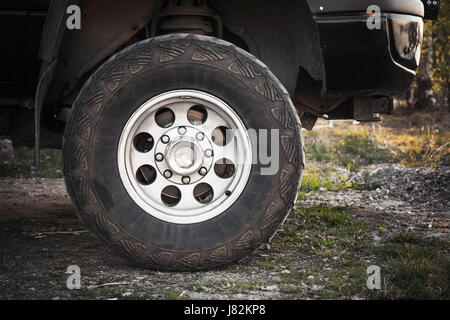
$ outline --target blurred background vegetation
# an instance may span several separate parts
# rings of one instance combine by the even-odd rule
[[[450,52],[449,43],[450,21],[450,1],[441,1],[441,9],[438,21],[426,21],[424,27],[424,36],[421,63],[417,77],[411,89],[399,98],[407,101],[407,105],[414,108],[423,110],[431,108],[449,108],[448,102],[449,100],[449,80],[450,71],[449,58]]]

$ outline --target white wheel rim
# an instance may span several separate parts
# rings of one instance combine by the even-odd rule
[[[193,90],[177,90],[164,93],[149,100],[136,110],[123,129],[118,148],[118,166],[121,179],[127,192],[136,204],[149,214],[163,221],[180,224],[200,223],[213,218],[223,213],[238,199],[245,187],[250,175],[252,160],[252,151],[250,138],[244,124],[232,108],[219,98],[204,92]],[[206,113],[206,120],[192,123],[188,117],[188,111],[195,106],[201,106]],[[174,121],[170,126],[162,127],[154,120],[160,110],[171,110],[165,113],[174,116]],[[225,146],[213,142],[223,139],[229,138]],[[222,159],[227,159],[227,165],[220,165]],[[225,127],[228,133],[223,134]]]

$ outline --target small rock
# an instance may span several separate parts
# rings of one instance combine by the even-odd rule
[[[273,291],[278,290],[278,286],[276,285],[270,285],[272,286],[263,287],[262,290],[267,291]]]
[[[312,291],[319,291],[323,289],[323,286],[317,285],[313,285],[312,287]]]
[[[274,276],[270,278],[272,279],[271,280],[275,282],[278,282],[282,280],[279,276]]]

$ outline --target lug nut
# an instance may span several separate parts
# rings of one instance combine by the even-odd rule
[[[170,170],[166,170],[165,172],[164,170],[164,177],[168,179],[172,177],[172,172]]]
[[[161,137],[161,142],[165,144],[167,144],[170,140],[169,136],[165,135]]]
[[[163,154],[159,153],[155,156],[156,161],[160,162],[164,160],[164,158]]]
[[[189,178],[191,177],[185,176],[183,177],[182,178],[182,183],[185,184],[189,184],[191,179]]]
[[[187,130],[185,127],[179,127],[178,129],[178,133],[181,135],[185,135]]]
[[[202,132],[198,132],[196,135],[196,139],[199,141],[202,141],[204,138],[204,134]]]
[[[213,156],[213,151],[211,149],[207,149],[206,151],[205,149],[205,155],[208,159],[209,158]]]
[[[203,176],[205,176],[207,173],[207,169],[204,167],[203,167],[199,169],[199,174]]]

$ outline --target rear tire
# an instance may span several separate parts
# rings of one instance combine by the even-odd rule
[[[179,34],[159,37],[134,44],[115,55],[102,65],[86,82],[74,103],[64,136],[64,171],[67,188],[79,216],[87,227],[119,252],[139,264],[152,269],[176,271],[210,269],[238,261],[270,238],[285,219],[295,202],[303,168],[303,150],[300,122],[287,92],[267,67],[253,56],[229,43],[211,37]],[[262,164],[248,164],[247,160],[257,153],[256,146],[247,143],[250,129],[279,129],[279,170],[273,175],[260,175]],[[242,163],[236,160],[232,170],[214,171],[214,165],[221,150],[213,140],[211,126],[220,123],[238,133],[231,140],[235,147],[235,159],[248,159]],[[188,103],[187,109],[199,104],[205,111],[205,122],[190,123],[185,119],[184,100]],[[211,188],[209,195],[195,187],[203,181],[208,181]],[[170,109],[161,119],[156,120],[156,114],[163,109]],[[176,191],[159,191],[167,185]],[[165,142],[163,136],[168,136],[169,142]],[[184,157],[194,151],[192,157]],[[211,157],[208,150],[214,151]]]

